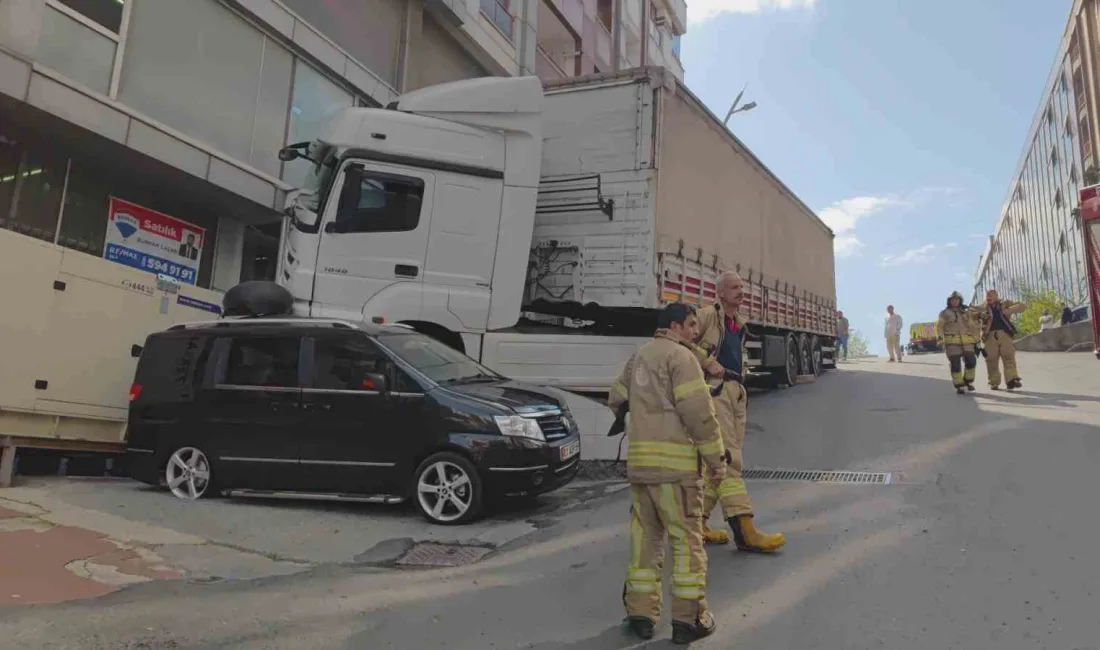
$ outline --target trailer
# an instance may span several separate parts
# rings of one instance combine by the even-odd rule
[[[683,85],[661,68],[645,68],[536,85],[533,79],[477,79],[435,86],[404,95],[387,110],[354,108],[337,115],[318,141],[287,147],[285,157],[308,156],[317,163],[317,181],[288,202],[290,214],[278,279],[295,297],[300,315],[403,322],[448,343],[509,377],[579,392],[604,392],[630,354],[653,334],[658,309],[677,300],[705,308],[716,300],[717,279],[724,270],[737,270],[745,280],[746,371],[792,386],[801,374],[817,374],[834,365],[835,297],[833,233]],[[416,191],[419,219],[398,232],[340,233],[341,205],[362,205],[363,183],[387,184],[402,178]]]

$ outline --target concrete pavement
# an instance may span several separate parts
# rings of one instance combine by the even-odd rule
[[[898,480],[888,485],[835,485],[773,481],[750,481],[759,527],[788,533],[789,547],[776,557],[749,556],[723,547],[710,549],[709,598],[721,626],[718,636],[695,647],[775,650],[817,648],[1029,648],[1080,649],[1100,647],[1100,577],[1094,548],[1100,533],[1091,479],[1100,455],[1100,363],[1085,353],[1020,354],[1025,390],[957,396],[951,388],[943,356],[908,357],[902,365],[873,360],[847,364],[812,384],[752,397],[746,463],[752,467],[885,471]],[[39,607],[0,607],[0,634],[7,635],[3,648],[487,648],[590,649],[667,646],[668,625],[647,645],[622,634],[620,594],[627,553],[627,498],[616,491],[542,522],[535,530],[507,542],[479,563],[453,569],[400,570],[321,561],[291,575],[214,582],[165,580],[131,586],[96,599]],[[310,552],[308,537],[293,537],[285,543],[296,558]],[[277,538],[282,531],[268,528],[266,538]]]

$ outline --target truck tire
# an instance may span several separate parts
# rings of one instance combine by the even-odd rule
[[[817,335],[813,335],[810,340],[812,368],[812,374],[816,376],[821,376],[824,371],[823,356],[821,340]]]
[[[813,368],[812,347],[811,341],[808,334],[802,333],[797,337],[799,354],[799,374],[803,375],[814,374]]]
[[[796,384],[797,378],[799,371],[799,356],[800,356],[798,340],[794,335],[787,335],[785,345],[785,365],[779,369],[778,381],[781,385],[792,386]]]

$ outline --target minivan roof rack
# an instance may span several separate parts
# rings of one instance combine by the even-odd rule
[[[257,325],[293,325],[311,327],[327,327],[347,329],[355,329],[356,325],[348,321],[333,319],[305,318],[258,318],[247,317],[243,318],[230,318],[212,321],[185,323],[176,324],[168,328],[169,331],[178,330],[214,328],[223,328],[236,326]]]

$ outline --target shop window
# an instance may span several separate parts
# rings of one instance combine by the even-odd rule
[[[0,132],[0,227],[7,227],[7,221],[10,216],[19,166],[22,156],[22,149],[14,139],[8,137]]]
[[[291,143],[309,141],[317,137],[326,123],[339,111],[353,106],[353,96],[308,65],[298,61],[295,67],[293,92],[287,141]],[[302,187],[313,163],[299,159],[285,164],[283,171],[283,180],[294,187]]]
[[[109,195],[108,184],[97,178],[88,166],[74,161],[70,166],[69,183],[65,193],[58,243],[65,247],[98,256],[102,256],[107,226]]]
[[[240,282],[259,280],[274,280],[277,273],[279,245],[283,222],[279,221],[259,226],[247,226],[244,231]]]
[[[361,181],[357,200],[354,206],[343,206],[343,196],[335,221],[338,233],[386,232],[405,232],[415,230],[419,222],[425,183],[419,179],[372,172],[366,172]]]
[[[67,159],[48,149],[36,146],[25,150],[14,179],[14,204],[5,228],[48,242],[54,242],[66,171]]]
[[[52,0],[54,3],[65,6],[111,32],[119,33],[122,21],[125,0]]]
[[[117,45],[117,36],[105,34],[50,6],[46,6],[43,15],[42,31],[36,52],[36,59],[41,63],[63,74],[73,80],[104,95],[109,92]],[[70,0],[69,4],[82,4]]]

